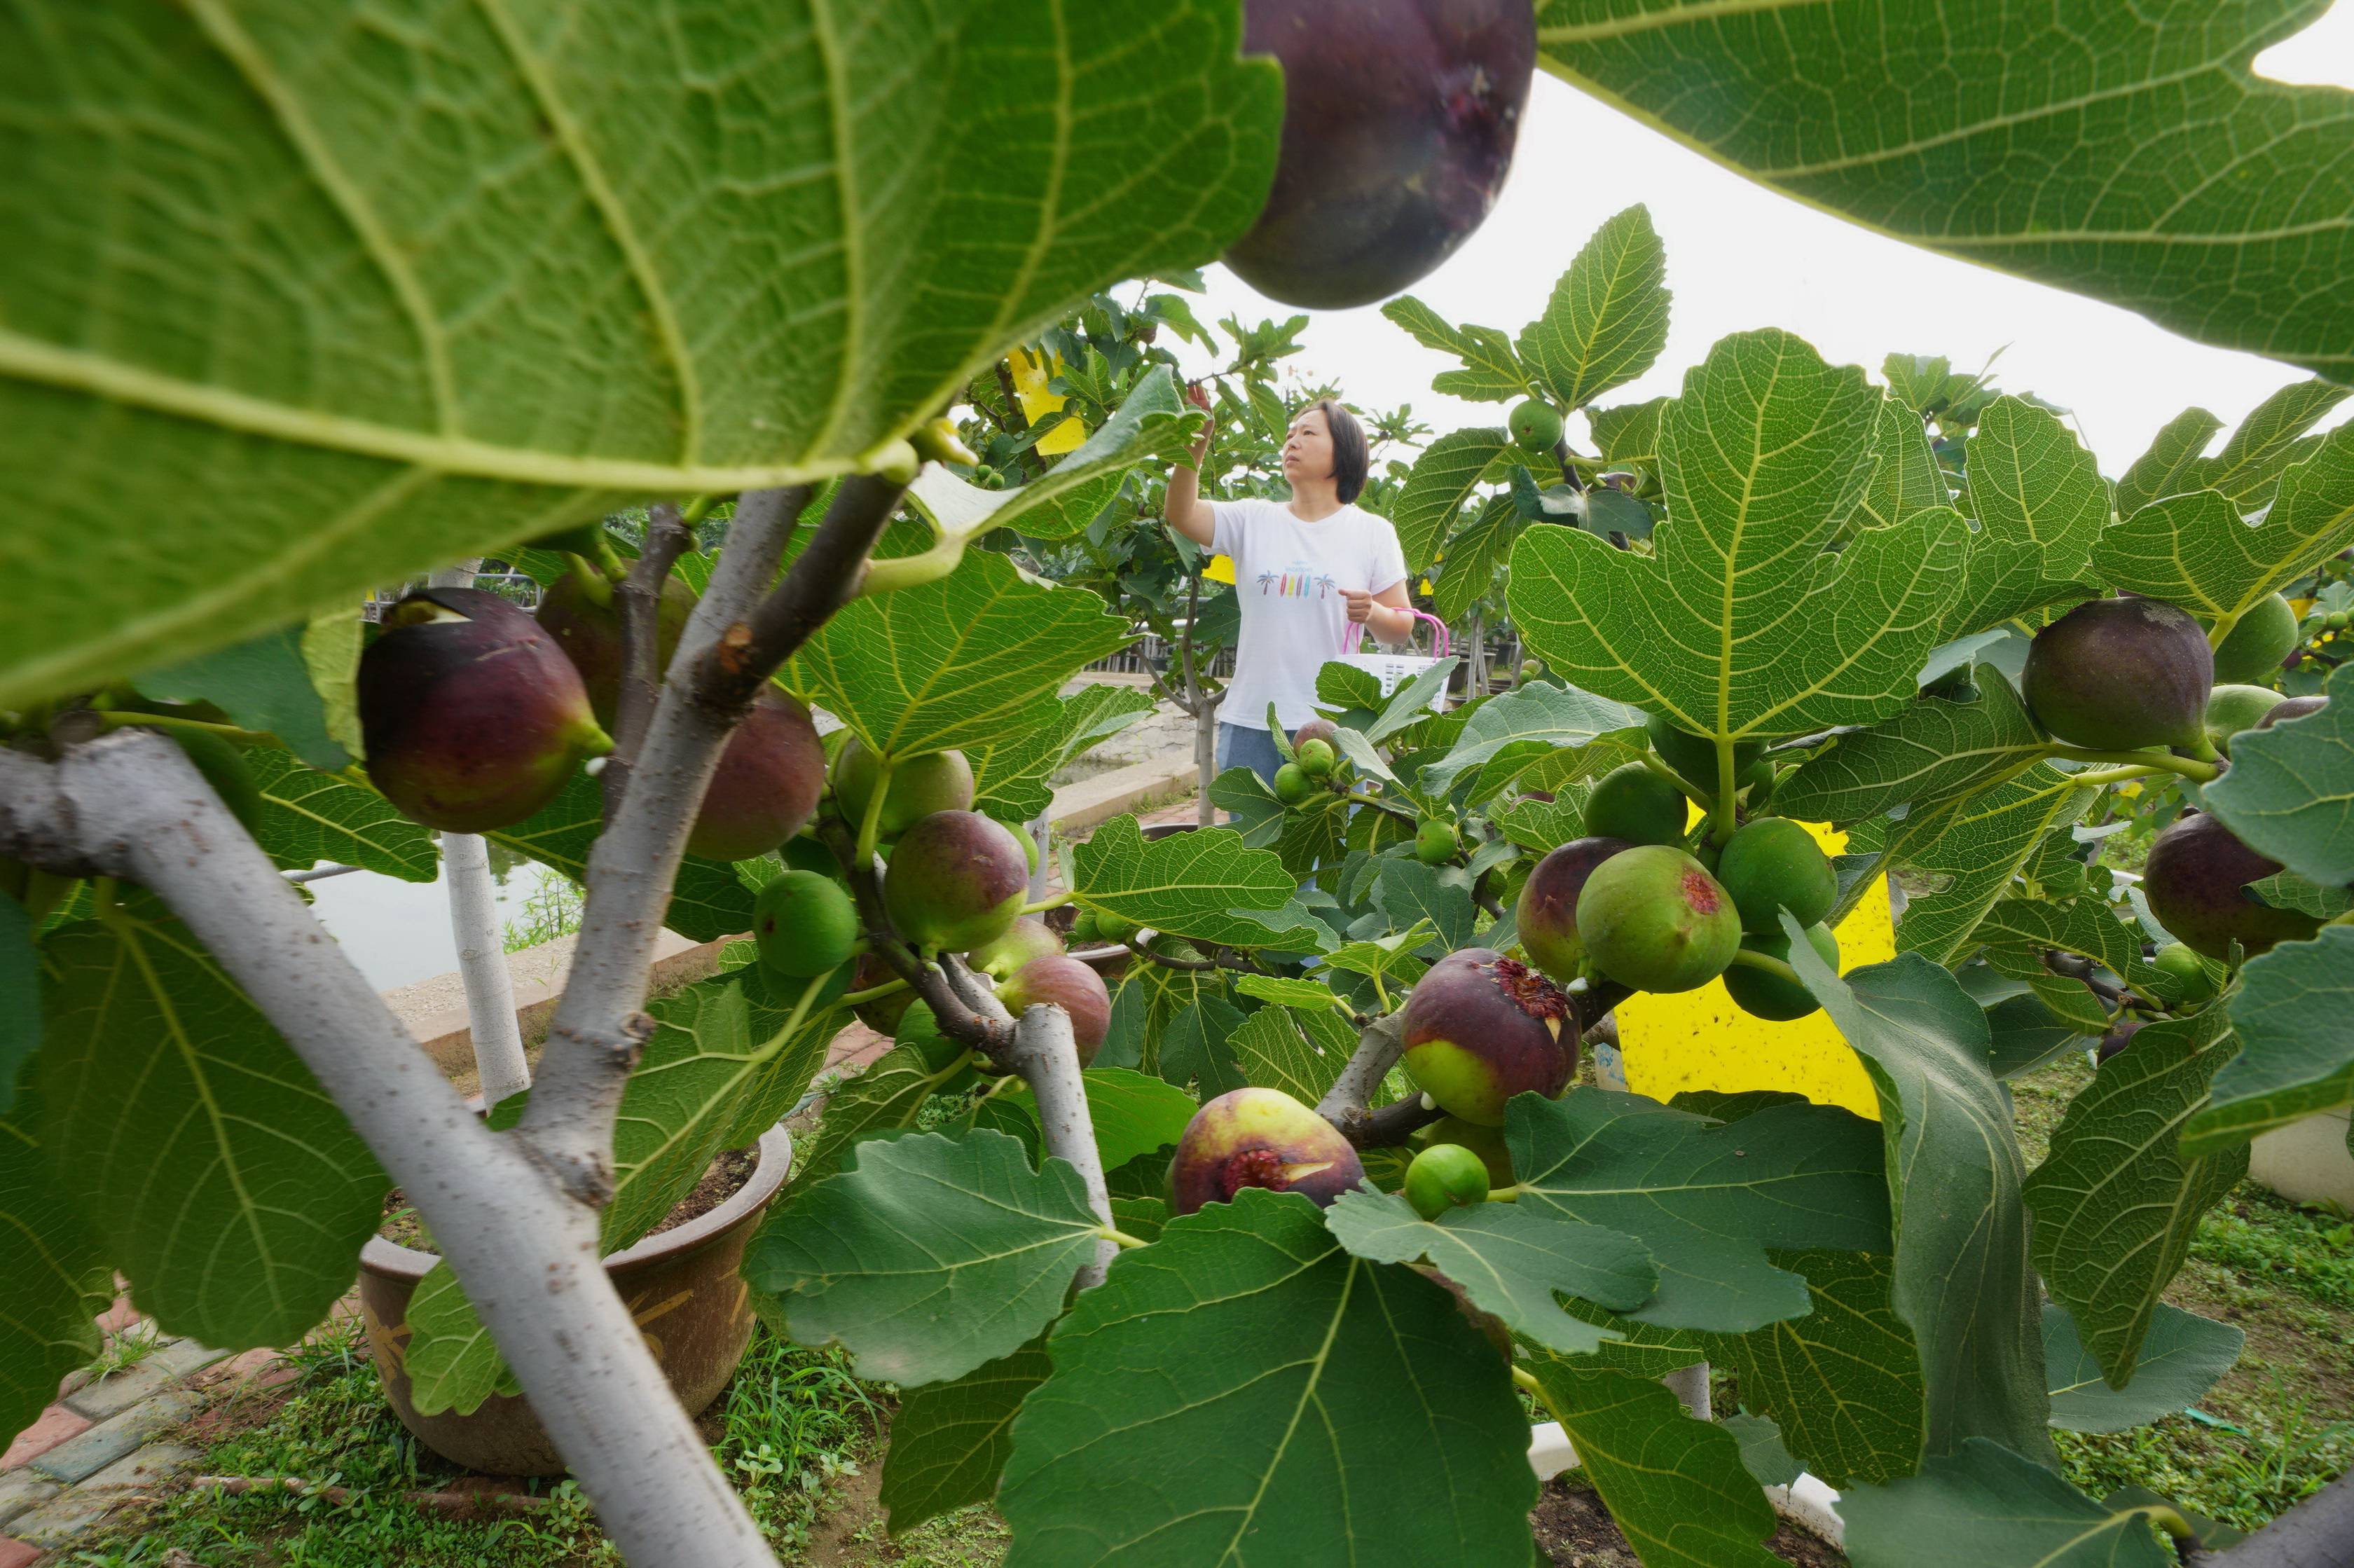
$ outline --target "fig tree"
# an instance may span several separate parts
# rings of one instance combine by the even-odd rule
[[[1515,444],[1523,451],[1532,454],[1551,453],[1563,434],[1564,423],[1561,414],[1549,403],[1541,398],[1530,398],[1516,405],[1508,415],[1508,426]]]
[[[1717,751],[1713,739],[1682,731],[1655,714],[1646,719],[1646,734],[1653,751],[1677,774],[1712,798],[1719,788]],[[1744,774],[1762,758],[1765,743],[1760,739],[1735,743],[1734,756],[1737,789]]]
[[[2234,939],[2250,958],[2268,950],[2279,942],[2309,939],[2321,924],[2317,917],[2263,904],[2248,885],[2281,872],[2281,864],[2245,845],[2211,814],[2193,811],[2179,818],[2158,835],[2147,855],[2143,888],[2152,913],[2168,932],[2202,955],[2226,960]]]
[[[967,956],[968,965],[1002,984],[1034,959],[1062,954],[1065,943],[1037,916],[1021,916],[997,938],[972,949]]]
[[[1363,1165],[1353,1147],[1325,1118],[1278,1089],[1245,1086],[1218,1097],[1201,1106],[1182,1134],[1169,1172],[1172,1216],[1190,1215],[1212,1202],[1228,1202],[1246,1186],[1299,1192],[1324,1207],[1363,1180]]]
[[[1451,1116],[1444,1116],[1412,1136],[1423,1147],[1451,1143],[1469,1150],[1479,1157],[1487,1168],[1491,1192],[1513,1187],[1515,1180],[1508,1142],[1501,1128],[1471,1122]]]
[[[1695,858],[1670,845],[1638,845],[1606,861],[1589,876],[1578,900],[1575,925],[1592,962],[1607,977],[1633,989],[1674,993],[1698,988],[1724,971],[1742,939],[1741,917],[1728,893]]]
[[[2202,721],[2209,741],[2219,751],[2228,756],[2232,738],[2239,733],[2258,727],[2271,710],[2285,701],[2282,694],[2264,687],[2235,683],[2215,685],[2209,700]]]
[[[2213,650],[2214,680],[2220,683],[2253,683],[2277,673],[2285,658],[2301,643],[2298,615],[2284,596],[2275,592],[2264,598],[2247,610]]]
[[[2217,993],[2218,986],[2199,954],[2186,943],[2176,941],[2160,946],[2151,961],[2158,969],[2175,977],[2184,987],[2184,1002],[2194,1004],[2211,1000]]]
[[[1731,965],[1723,975],[1726,991],[1736,1005],[1754,1016],[1772,1021],[1788,1021],[1807,1016],[1817,1011],[1820,1004],[1805,986],[1763,969],[1738,963]],[[1787,962],[1790,945],[1785,934],[1746,934],[1740,944],[1743,949]],[[1818,922],[1805,928],[1808,942],[1821,960],[1837,972],[1840,954],[1835,937],[1828,927]]]
[[[1519,1093],[1534,1092],[1551,1098],[1563,1091],[1576,1065],[1577,1039],[1574,1010],[1567,996],[1540,973],[1491,949],[1471,947],[1440,959],[1416,983],[1403,1011],[1404,1065],[1417,1086],[1448,1114],[1490,1127],[1503,1124],[1507,1101]]]
[[[1452,824],[1435,819],[1424,819],[1417,827],[1415,850],[1417,860],[1425,865],[1437,866],[1445,864],[1455,857],[1460,847],[1457,831]]]
[[[687,853],[705,859],[732,861],[754,859],[778,848],[810,821],[824,785],[825,768],[822,745],[806,707],[771,688],[764,688],[729,737],[704,796],[686,844]]]
[[[600,577],[589,582],[577,568],[560,577],[544,592],[535,617],[578,670],[599,724],[610,726],[614,723],[622,671],[622,625],[611,584]],[[656,679],[666,671],[698,598],[684,582],[673,577],[664,579],[656,605]]]
[[[1033,958],[999,988],[998,998],[1018,1020],[1023,1008],[1044,1002],[1061,1006],[1069,1015],[1082,1067],[1092,1062],[1108,1034],[1111,1001],[1106,983],[1090,966],[1059,952]]]
[[[1488,1169],[1479,1154],[1457,1144],[1433,1143],[1414,1157],[1405,1175],[1403,1192],[1409,1203],[1423,1219],[1435,1222],[1452,1208],[1475,1206],[1487,1201],[1490,1189]]]
[[[1641,762],[1627,763],[1605,775],[1594,787],[1585,811],[1585,825],[1588,835],[1624,840],[1634,845],[1681,845],[1688,819],[1688,801],[1681,790]]]
[[[2022,685],[2028,705],[2044,730],[2063,742],[2097,750],[2129,751],[2161,746],[2200,747],[2205,741],[2203,716],[2214,680],[2212,654],[2199,623],[2183,610],[2159,600],[2130,597],[2087,600],[2036,634],[2026,659]]]
[[[382,630],[359,662],[356,692],[370,781],[402,814],[425,826],[449,832],[482,833],[519,822],[553,800],[583,759],[609,752],[612,742],[594,718],[580,676],[552,639],[527,613],[485,590],[427,588],[408,595],[385,615]]]
[[[1298,766],[1311,780],[1321,780],[1331,776],[1339,756],[1331,742],[1320,738],[1312,738],[1294,749]]]
[[[1785,907],[1805,927],[1824,920],[1837,901],[1837,877],[1828,857],[1806,829],[1787,818],[1758,817],[1739,828],[1723,847],[1714,874],[1737,906],[1745,931],[1776,936],[1781,932],[1780,913]]]
[[[916,821],[900,838],[889,863],[884,885],[885,906],[896,930],[908,942],[928,952],[964,953],[995,939],[1011,927],[1026,899],[1029,874],[1020,848],[1001,825],[975,812],[937,811]]]
[[[880,839],[894,841],[921,818],[940,811],[969,810],[974,800],[974,780],[969,761],[960,750],[915,755],[897,761],[878,817]],[[876,757],[854,735],[846,740],[833,764],[832,778],[839,809],[854,829],[863,824],[880,769]]]
[[[1275,56],[1284,67],[1285,113],[1278,164],[1268,199],[1254,228],[1224,255],[1228,267],[1257,291],[1289,304],[1321,309],[1367,304],[1405,289],[1437,267],[1477,229],[1503,185],[1530,86],[1537,49],[1533,6],[1518,0],[1248,0],[1244,50]]]
[[[2254,727],[2266,729],[2321,710],[2327,705],[2328,700],[2325,695],[2313,694],[2291,697],[2277,704],[2263,715]]]
[[[1516,904],[1516,924],[1521,944],[1536,968],[1563,985],[1575,979],[1585,953],[1575,926],[1577,898],[1594,870],[1607,859],[1632,846],[1623,839],[1588,836],[1565,843],[1548,853],[1531,872]]]
[[[1278,800],[1287,806],[1296,806],[1307,800],[1316,789],[1315,784],[1297,763],[1284,763],[1278,768],[1273,779],[1272,789]]]
[[[850,895],[841,884],[814,871],[787,870],[770,880],[755,897],[753,928],[761,964],[772,974],[801,980],[827,973],[850,960],[861,938],[859,920]]]

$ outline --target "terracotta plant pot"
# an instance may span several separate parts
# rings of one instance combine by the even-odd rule
[[[737,1269],[751,1234],[790,1171],[791,1135],[779,1126],[763,1136],[752,1177],[720,1206],[667,1232],[646,1238],[605,1260],[609,1273],[684,1409],[697,1415],[716,1398],[737,1367],[748,1345],[756,1320]],[[414,1406],[405,1367],[408,1300],[438,1256],[376,1236],[363,1249],[359,1284],[366,1327],[387,1398],[404,1426],[429,1449],[453,1463],[485,1474],[525,1477],[561,1476],[566,1467],[528,1403],[521,1397],[493,1396],[472,1414],[419,1414]]]

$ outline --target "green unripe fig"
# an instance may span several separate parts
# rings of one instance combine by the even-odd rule
[[[1558,983],[1566,984],[1576,978],[1585,952],[1575,929],[1576,901],[1592,872],[1606,861],[1631,846],[1626,840],[1590,836],[1564,843],[1547,853],[1530,873],[1516,903],[1516,925],[1522,947],[1536,968]]]
[[[249,835],[260,835],[264,800],[239,748],[220,736],[209,732],[174,726],[164,731],[188,758],[225,806]]]
[[[1423,864],[1433,866],[1445,864],[1455,857],[1459,848],[1459,842],[1456,829],[1451,824],[1434,819],[1426,819],[1417,827],[1415,851],[1416,858]]]
[[[1404,1180],[1404,1194],[1416,1212],[1426,1221],[1435,1221],[1453,1208],[1472,1206],[1487,1202],[1490,1188],[1489,1171],[1479,1155],[1458,1144],[1441,1143],[1428,1146],[1412,1159]]]
[[[2202,721],[2209,739],[2217,750],[2228,756],[2232,736],[2259,726],[2269,713],[2286,700],[2282,694],[2265,687],[2234,683],[2218,683],[2211,692]]]
[[[779,853],[786,869],[811,871],[839,881],[845,875],[845,872],[831,849],[819,840],[806,834],[799,834],[788,839],[779,848]]]
[[[1677,774],[1712,798],[1719,786],[1716,745],[1712,739],[1681,731],[1659,715],[1654,715],[1646,719],[1646,733],[1654,752]],[[1737,787],[1741,775],[1763,756],[1764,741],[1749,740],[1734,744],[1734,758]]]
[[[1489,948],[1463,948],[1438,961],[1417,981],[1402,1013],[1405,1067],[1416,1085],[1450,1115],[1484,1125],[1501,1126],[1510,1098],[1532,1091],[1550,1098],[1559,1095],[1576,1067],[1578,1038],[1571,1000],[1536,970]]]
[[[1636,845],[1681,845],[1688,819],[1688,801],[1681,790],[1641,762],[1627,763],[1606,775],[1596,784],[1585,809],[1585,827],[1589,836],[1620,839]]]
[[[1099,940],[1109,944],[1123,945],[1131,941],[1140,928],[1135,923],[1108,911],[1097,909],[1096,913],[1096,922]]]
[[[921,818],[938,811],[969,810],[974,799],[974,779],[969,761],[961,751],[950,750],[904,758],[895,766],[878,821],[878,837],[885,841],[896,839]],[[875,756],[854,735],[843,745],[832,766],[832,785],[842,814],[854,830],[863,823],[880,768]]]
[[[1303,803],[1314,793],[1316,786],[1301,767],[1295,763],[1284,763],[1278,768],[1273,779],[1272,789],[1278,800],[1287,806],[1294,806]]]
[[[1463,1147],[1479,1157],[1487,1169],[1490,1193],[1514,1186],[1516,1181],[1507,1139],[1501,1128],[1490,1127],[1447,1115],[1411,1136],[1423,1149],[1444,1144]]]
[[[1026,899],[1029,874],[1019,846],[999,823],[970,811],[939,811],[919,820],[902,835],[892,854],[884,884],[885,906],[897,932],[911,944],[927,952],[966,953],[994,939],[1012,927]]]
[[[2354,626],[2354,613],[2342,609],[2330,612],[2323,618],[2323,627],[2330,632],[2342,632]]]
[[[578,670],[599,723],[610,727],[615,721],[622,671],[622,622],[610,584],[586,581],[576,569],[557,579],[544,592],[535,618]],[[665,578],[658,598],[656,615],[656,679],[666,672],[698,599],[684,582],[673,577]]]
[[[1518,682],[1524,683],[1543,677],[1549,671],[1542,660],[1529,659],[1522,662],[1516,672],[1515,677]]]
[[[2232,942],[2238,941],[2248,958],[2263,954],[2280,942],[2309,939],[2322,923],[2315,916],[2263,904],[2248,885],[2281,872],[2283,865],[2243,843],[2212,815],[2193,811],[2179,818],[2155,838],[2147,860],[2143,887],[2152,913],[2168,932],[2206,957],[2227,961]]]
[[[1758,1018],[1774,1021],[1787,1021],[1808,1016],[1820,1006],[1807,987],[1767,971],[1735,962],[1722,976],[1729,997],[1744,1011]],[[1837,972],[1840,953],[1835,938],[1828,927],[1818,922],[1805,928],[1808,942],[1824,963]],[[1790,949],[1787,936],[1747,934],[1741,942],[1742,948],[1787,962]]]
[[[1064,954],[1064,942],[1039,917],[1027,916],[1019,917],[1000,936],[966,954],[968,965],[1002,984],[1034,959]]]
[[[580,675],[546,630],[516,606],[487,591],[429,588],[409,595],[386,613],[382,630],[359,659],[356,693],[370,782],[402,813],[421,825],[447,832],[484,833],[521,821],[555,800],[584,759],[610,751],[611,740],[596,720]]]
[[[1294,749],[1298,765],[1310,779],[1323,779],[1331,775],[1338,759],[1338,755],[1331,743],[1320,738],[1312,738]]]
[[[2186,943],[2175,941],[2165,944],[2158,949],[2152,960],[2155,967],[2177,979],[2184,987],[2183,1001],[2194,1004],[2211,1000],[2217,994],[2218,986],[2200,955]]]
[[[1564,421],[1561,413],[1542,398],[1529,398],[1516,405],[1508,415],[1508,426],[1515,444],[1524,452],[1537,454],[1551,453],[1563,434]]]
[[[2025,662],[2021,690],[2034,718],[2060,741],[2096,750],[2137,750],[2158,746],[2195,747],[2204,744],[2204,714],[2214,679],[2213,655],[2197,621],[2178,607],[2147,598],[2112,598],[2087,601],[2035,634]]]
[[[1015,821],[999,821],[999,825],[1004,829],[1023,850],[1030,874],[1034,876],[1039,869],[1040,854],[1036,842],[1024,824]]]
[[[776,849],[809,821],[822,795],[826,773],[822,744],[806,707],[771,688],[764,688],[729,736],[702,800],[685,845],[687,853],[702,858],[732,862],[753,859]]]
[[[2301,643],[2298,616],[2284,596],[2277,593],[2266,596],[2247,610],[2213,650],[2213,680],[2225,683],[2254,683],[2278,673],[2284,659]]]
[[[1607,977],[1633,989],[1659,992],[1679,992],[1698,988],[1724,971],[1742,939],[1741,917],[1729,895],[1697,860],[1679,848],[1650,843],[1635,847],[1606,861],[1589,877],[1577,903],[1576,926],[1592,962]]]
[[[1740,776],[1738,785],[1750,808],[1754,810],[1763,806],[1770,800],[1776,778],[1776,770],[1771,759],[1761,756],[1750,764]]]
[[[801,980],[826,973],[850,961],[860,938],[860,924],[851,895],[841,884],[813,870],[787,870],[770,880],[755,898],[753,929],[762,966],[773,975]]]
[[[1082,906],[1076,911],[1069,931],[1069,941],[1072,946],[1091,946],[1102,940],[1098,916],[1093,909]]]
[[[1758,817],[1737,830],[1724,846],[1713,873],[1737,906],[1745,931],[1775,936],[1781,932],[1780,913],[1786,907],[1803,926],[1812,926],[1827,917],[1837,900],[1837,877],[1829,859],[1805,828],[1786,818]]]
[[[1354,1147],[1322,1117],[1279,1090],[1255,1086],[1236,1089],[1203,1104],[1181,1135],[1169,1173],[1171,1213],[1177,1218],[1195,1213],[1209,1202],[1231,1202],[1245,1186],[1299,1192],[1325,1207],[1363,1181],[1363,1168]]]

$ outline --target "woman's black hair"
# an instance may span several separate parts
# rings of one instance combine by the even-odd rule
[[[1324,397],[1311,406],[1325,414],[1332,451],[1333,473],[1338,499],[1344,503],[1353,503],[1363,490],[1369,472],[1369,445],[1359,419],[1331,397]]]

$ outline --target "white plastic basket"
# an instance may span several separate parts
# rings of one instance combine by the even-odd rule
[[[1380,683],[1381,694],[1387,698],[1401,686],[1449,656],[1451,639],[1446,624],[1438,617],[1418,610],[1409,610],[1418,623],[1426,623],[1432,630],[1433,653],[1427,656],[1416,653],[1356,652],[1365,630],[1362,623],[1352,622],[1344,638],[1343,650],[1335,662],[1368,672]],[[1448,701],[1443,684],[1432,696],[1428,705],[1435,711],[1445,711]]]

